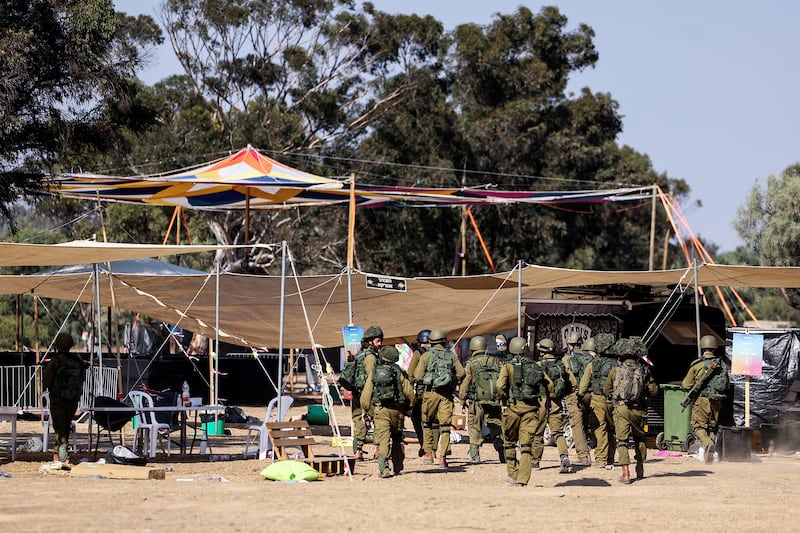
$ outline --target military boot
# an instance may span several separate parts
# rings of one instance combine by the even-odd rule
[[[641,460],[637,460],[635,469],[636,473],[636,478],[637,480],[642,479],[644,479],[644,472],[643,461]]]
[[[572,469],[568,455],[561,455],[560,460],[560,466],[559,473],[571,473]]]
[[[480,447],[477,445],[470,444],[469,449],[470,461],[473,463],[481,463],[480,456]]]
[[[626,465],[621,465],[622,472],[622,476],[620,476],[619,481],[624,484],[630,484],[631,482],[629,469],[629,465],[625,464]]]
[[[430,465],[434,464],[434,455],[431,451],[431,453],[425,453],[422,460],[423,464]]]
[[[355,450],[355,454],[356,460],[360,461],[364,461],[364,454],[363,445],[359,444]]]
[[[387,478],[392,476],[392,475],[388,468],[388,461],[386,456],[378,456],[379,476],[382,478]]]

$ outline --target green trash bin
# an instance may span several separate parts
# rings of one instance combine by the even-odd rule
[[[691,402],[684,410],[681,405],[686,396],[686,392],[678,384],[664,384],[660,386],[664,394],[664,431],[656,436],[656,446],[660,449],[687,452],[695,440],[691,426],[691,415],[692,405]]]

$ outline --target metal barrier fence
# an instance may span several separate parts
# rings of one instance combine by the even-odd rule
[[[38,374],[42,367],[38,366],[18,365],[0,366],[0,405],[9,406],[27,407],[40,406],[40,400],[37,394],[36,386]],[[101,368],[94,366],[91,374],[87,373],[78,407],[89,407],[92,396],[105,396],[116,398],[118,386],[118,369],[106,367]]]

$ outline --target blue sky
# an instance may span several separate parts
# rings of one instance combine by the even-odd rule
[[[378,9],[391,13],[430,14],[442,21],[448,30],[464,22],[489,23],[494,13],[511,13],[521,4],[536,12],[544,5],[556,5],[568,17],[570,29],[584,22],[595,30],[594,42],[600,58],[595,69],[578,74],[571,82],[573,92],[587,85],[593,92],[608,92],[619,102],[625,128],[618,141],[650,156],[656,171],[687,180],[692,190],[691,201],[681,206],[694,232],[719,246],[721,251],[731,251],[742,244],[732,225],[751,188],[800,160],[798,141],[800,71],[797,67],[797,29],[800,25],[800,3],[787,1],[749,2],[671,0],[667,2],[626,0],[599,2],[595,0],[570,0],[547,2],[452,0],[372,0]],[[170,48],[165,45],[141,77],[150,84],[178,70],[178,66]],[[152,15],[158,20],[159,0],[114,0],[118,10]]]

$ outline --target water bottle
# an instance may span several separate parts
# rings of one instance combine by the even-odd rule
[[[207,444],[208,446],[207,434],[205,430],[203,430],[201,437],[200,444],[199,446],[200,454],[206,454],[207,452]]]
[[[190,389],[187,381],[184,381],[182,385],[182,401],[184,406],[188,406],[191,404],[190,395]]]
[[[210,463],[211,462],[227,461],[230,460],[230,455],[226,454],[213,454],[209,456]]]

